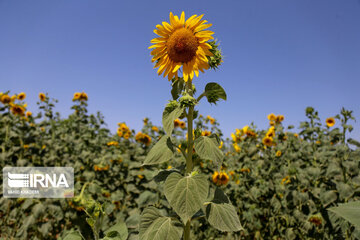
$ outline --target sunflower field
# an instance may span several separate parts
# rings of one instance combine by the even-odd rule
[[[346,136],[353,130],[353,112],[342,108],[338,115],[321,120],[317,111],[311,107],[304,109],[307,120],[297,125],[283,126],[284,115],[268,114],[269,125],[267,129],[259,129],[253,124],[238,127],[230,136],[224,136],[219,123],[214,116],[204,116],[195,108],[203,100],[214,104],[227,98],[225,91],[218,83],[208,83],[204,90],[196,89],[195,80],[199,73],[220,67],[223,60],[218,45],[207,28],[211,27],[201,16],[193,15],[185,21],[185,14],[176,17],[170,12],[170,21],[156,26],[154,33],[159,36],[150,41],[152,60],[159,73],[170,80],[172,97],[164,109],[161,126],[153,124],[149,118],[144,118],[142,131],[133,131],[131,123],[119,122],[117,132],[113,134],[105,125],[104,118],[100,112],[94,114],[87,111],[89,95],[84,92],[75,93],[73,99],[72,114],[65,118],[55,111],[57,100],[45,93],[39,93],[38,110],[36,114],[27,110],[26,93],[12,93],[8,91],[0,93],[0,168],[8,166],[27,167],[46,166],[73,167],[75,178],[75,197],[58,199],[34,198],[0,198],[0,239],[58,239],[71,240],[90,239],[143,240],[236,239],[360,239],[360,231],[358,218],[360,194],[360,143]],[[340,127],[334,127],[336,121]]]

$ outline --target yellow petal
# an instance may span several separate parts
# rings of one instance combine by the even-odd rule
[[[166,30],[170,32],[174,29],[172,27],[169,23],[165,22],[162,22],[163,25]]]
[[[212,26],[212,24],[203,24],[199,25],[199,26],[195,28],[195,32],[199,32],[199,31],[203,30]]]
[[[171,11],[169,15],[170,23],[173,27],[174,25],[175,27],[176,23],[174,16],[172,12]]]
[[[182,25],[186,24],[185,23],[185,15],[184,10],[181,14],[180,21],[178,22]]]
[[[193,20],[194,19],[198,16],[196,15],[191,16],[189,19],[187,19],[185,23],[185,27],[189,27],[191,24]]]
[[[174,73],[183,65],[181,63],[177,63],[177,64],[174,68],[172,72]]]

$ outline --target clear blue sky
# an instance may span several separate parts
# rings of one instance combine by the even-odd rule
[[[166,78],[158,77],[150,61],[150,40],[155,37],[153,30],[156,24],[167,21],[170,11],[178,15],[184,10],[187,18],[193,14],[205,14],[204,18],[214,25],[211,27],[220,43],[225,58],[220,70],[209,71],[194,80],[200,92],[207,82],[218,81],[227,91],[228,101],[212,106],[203,101],[199,108],[204,115],[208,114],[218,119],[225,134],[229,136],[230,132],[253,121],[261,128],[268,127],[267,113],[285,114],[285,125],[293,124],[297,126],[299,122],[305,119],[304,111],[307,106],[313,106],[319,111],[322,119],[337,114],[342,106],[355,111],[356,118],[360,121],[359,95],[360,83],[360,0],[307,0],[291,1],[285,0],[209,1],[172,1],[64,0],[59,1],[37,0],[26,1],[0,0],[0,91],[9,90],[13,93],[26,92],[29,109],[37,113],[36,103],[39,92],[48,92],[50,96],[60,100],[55,109],[65,116],[70,113],[73,92],[84,91],[89,95],[90,112],[102,111],[109,128],[115,131],[117,122],[124,121],[137,131],[142,127],[142,118],[147,117],[160,125],[163,108],[170,97],[170,85]],[[360,127],[356,122],[353,137],[359,139]]]

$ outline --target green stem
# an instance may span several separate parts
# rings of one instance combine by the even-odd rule
[[[192,157],[193,153],[193,143],[194,145],[193,138],[193,118],[194,106],[190,106],[188,112],[187,117],[188,127],[187,132],[188,130],[187,148],[188,154],[187,152],[186,167],[186,174],[192,173],[193,165]],[[186,224],[184,228],[184,240],[190,240],[190,238],[191,218]],[[193,97],[192,86],[192,82],[190,79],[187,83],[186,89],[189,95]]]
[[[192,158],[193,152],[193,143],[194,145],[193,138],[193,118],[194,106],[190,106],[188,111],[187,118],[188,125],[187,132],[188,133],[187,146],[188,153],[186,161],[186,172],[187,174],[192,172],[193,166]],[[186,89],[190,96],[193,96],[192,87],[192,83],[190,79],[187,83]]]
[[[184,236],[184,240],[190,240],[190,229],[191,225],[190,220],[186,223],[185,227]]]

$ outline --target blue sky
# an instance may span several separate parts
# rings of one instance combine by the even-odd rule
[[[102,112],[110,129],[115,130],[117,122],[125,121],[132,128],[140,130],[143,117],[148,117],[156,124],[160,124],[163,109],[170,96],[170,85],[166,78],[158,77],[150,61],[150,40],[155,37],[153,30],[156,24],[169,20],[169,11],[179,15],[184,10],[187,18],[194,14],[205,14],[204,18],[214,25],[210,28],[220,42],[225,61],[218,71],[209,71],[194,80],[199,92],[209,82],[219,82],[227,92],[228,100],[215,106],[203,101],[198,108],[202,114],[212,116],[218,119],[224,132],[228,137],[234,129],[253,122],[261,128],[268,127],[267,114],[272,113],[285,115],[284,125],[296,124],[305,119],[304,111],[307,106],[313,106],[318,110],[322,119],[337,114],[343,106],[354,111],[355,117],[360,121],[359,97],[360,77],[360,1],[314,0],[291,1],[285,0],[209,1],[157,1],[75,0],[50,1],[44,0],[20,1],[0,0],[0,91],[9,90],[13,93],[26,92],[29,110],[37,112],[36,102],[40,91],[60,100],[55,109],[65,116],[71,112],[73,92],[84,91],[89,95],[89,111],[95,113],[98,109]],[[360,127],[354,123],[355,130],[352,136],[359,139]]]

